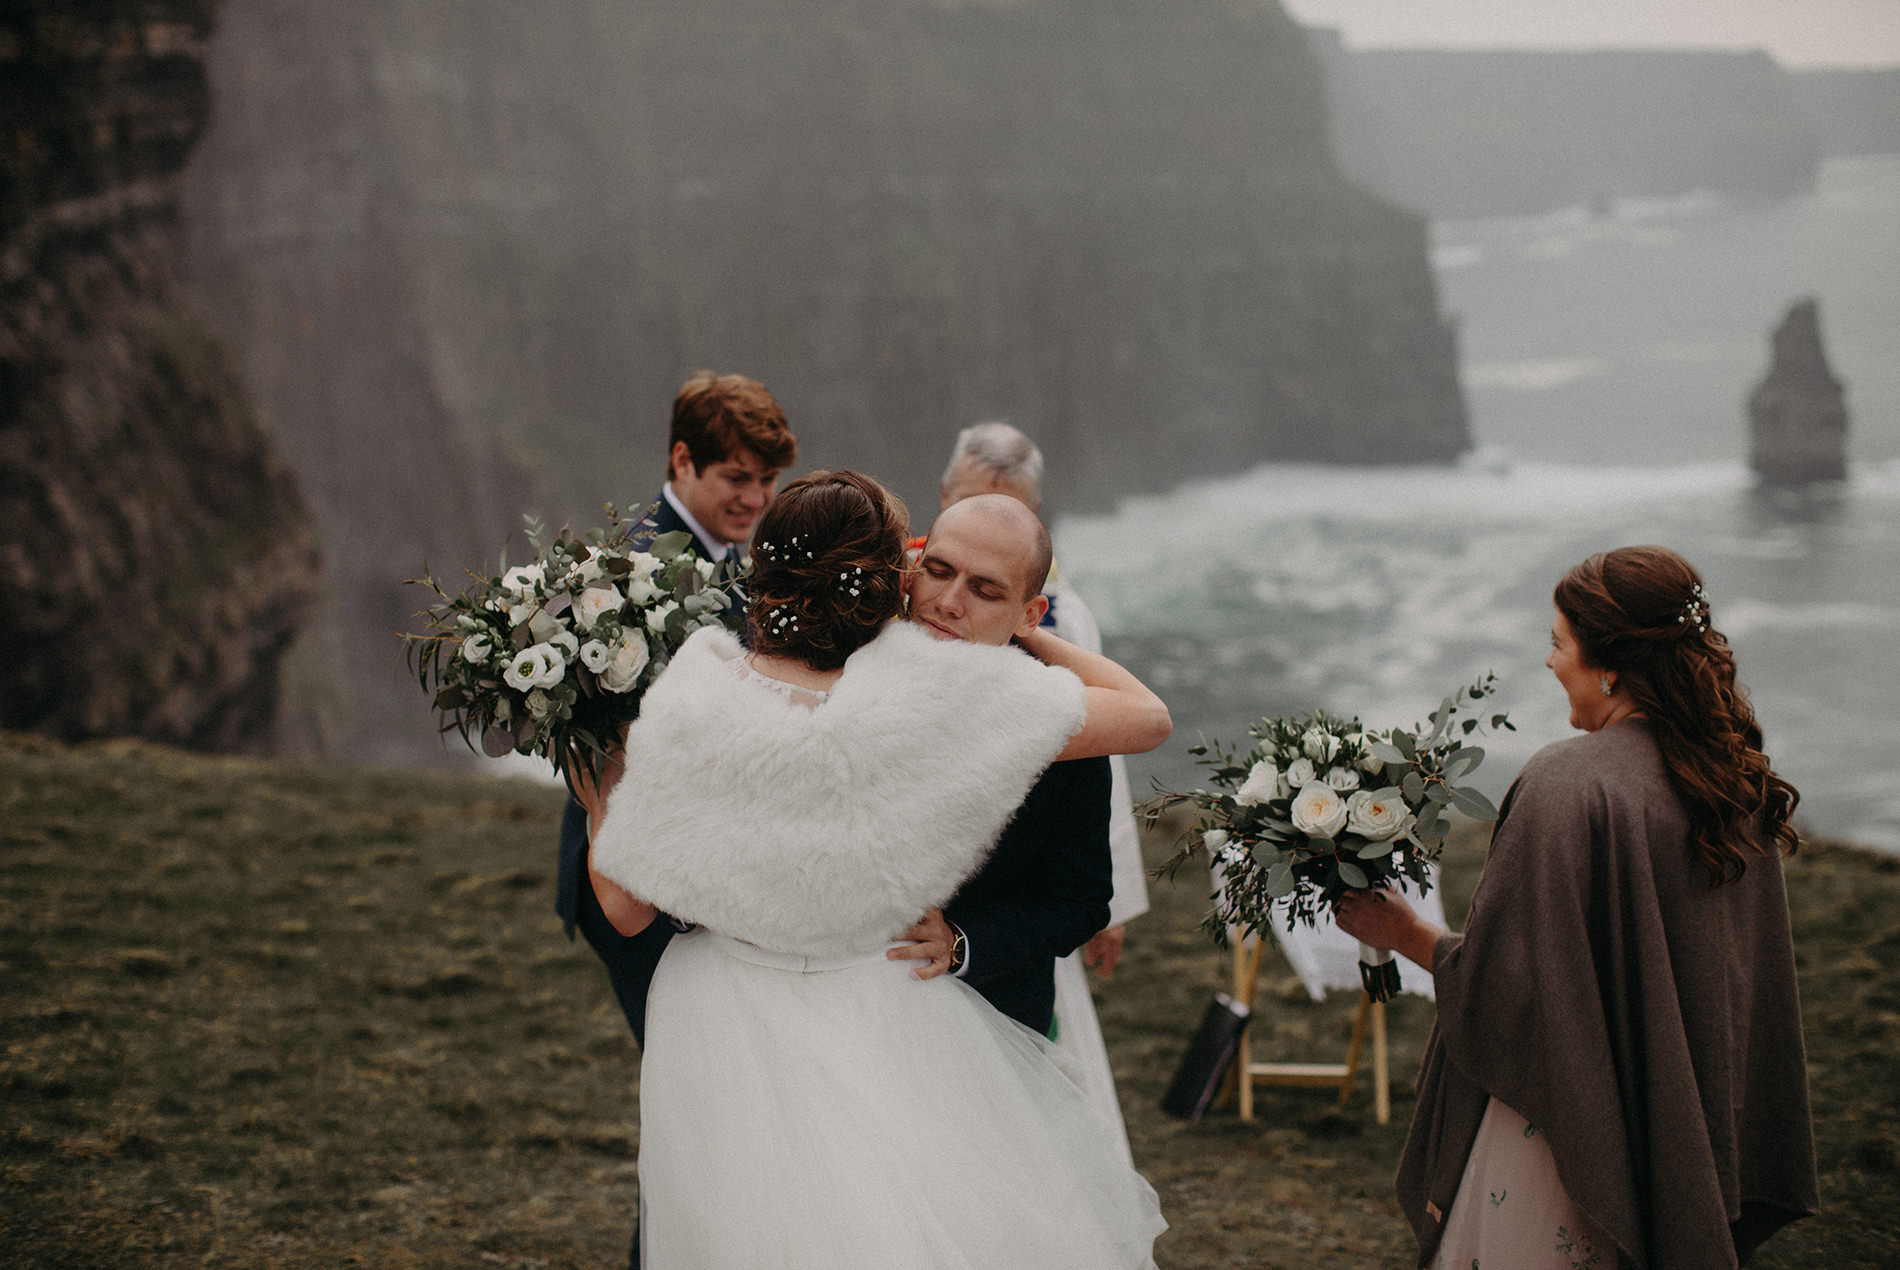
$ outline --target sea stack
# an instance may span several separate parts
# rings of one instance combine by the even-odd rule
[[[1801,486],[1813,481],[1843,479],[1846,474],[1845,448],[1847,421],[1842,383],[1831,372],[1821,345],[1816,301],[1810,299],[1794,304],[1772,337],[1773,358],[1768,374],[1748,399],[1754,469],[1768,485]]]

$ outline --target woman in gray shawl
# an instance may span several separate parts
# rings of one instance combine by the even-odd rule
[[[1734,1267],[1780,1226],[1816,1211],[1817,1184],[1793,953],[1778,849],[1793,852],[1796,791],[1772,772],[1726,640],[1713,628],[1699,575],[1683,558],[1661,547],[1628,547],[1590,558],[1557,585],[1549,665],[1568,695],[1571,724],[1587,735],[1545,747],[1525,767],[1506,797],[1462,936],[1426,924],[1392,892],[1359,894],[1340,907],[1338,925],[1367,943],[1393,948],[1433,973],[1439,1014],[1420,1073],[1418,1107],[1397,1177],[1399,1200],[1419,1238],[1421,1267]]]

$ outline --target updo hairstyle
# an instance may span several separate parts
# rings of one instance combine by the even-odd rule
[[[755,533],[748,613],[750,647],[757,652],[797,659],[819,670],[835,670],[901,612],[908,515],[903,503],[871,477],[851,470],[827,471],[820,468],[790,483],[768,506]]]
[[[1766,852],[1771,841],[1792,855],[1799,843],[1790,821],[1800,794],[1774,772],[1761,748],[1762,735],[1744,690],[1736,680],[1735,660],[1726,638],[1713,626],[1699,574],[1682,556],[1663,547],[1634,546],[1595,555],[1573,568],[1555,588],[1554,603],[1568,621],[1587,667],[1616,673],[1618,686],[1648,720],[1671,781],[1691,819],[1690,845],[1717,885],[1741,876],[1751,853]]]

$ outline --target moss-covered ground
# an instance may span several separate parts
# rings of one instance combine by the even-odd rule
[[[124,742],[69,748],[0,735],[0,1265],[29,1267],[204,1266],[610,1266],[623,1264],[636,1188],[638,1056],[590,952],[564,939],[551,911],[558,790],[479,776],[295,766],[199,757]],[[1162,1267],[1406,1267],[1413,1244],[1389,1192],[1430,1005],[1405,997],[1390,1009],[1395,1117],[1380,1127],[1364,1094],[1343,1110],[1325,1091],[1262,1090],[1254,1123],[1220,1110],[1193,1126],[1164,1117],[1156,1106],[1205,1001],[1227,976],[1197,925],[1204,897],[1194,885],[1154,884],[1155,909],[1131,928],[1127,961],[1097,995],[1136,1155],[1174,1226],[1156,1248]],[[1811,844],[1788,867],[1801,972],[1825,1212],[1773,1239],[1755,1265],[1841,1269],[1895,1265],[1900,1215],[1900,861],[1833,844]],[[1311,1062],[1343,1053],[1353,1004],[1343,993],[1316,1005],[1270,960],[1253,1027],[1261,1056]],[[1448,853],[1447,903],[1456,921],[1475,880],[1483,839],[1467,834]]]

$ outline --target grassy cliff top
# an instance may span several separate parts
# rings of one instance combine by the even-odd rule
[[[7,1113],[0,1123],[0,1263],[25,1266],[554,1266],[622,1264],[636,1195],[638,1057],[591,952],[564,939],[551,909],[559,791],[523,781],[200,758],[127,742],[71,748],[0,734],[0,1063]],[[1414,1246],[1389,1189],[1431,1007],[1409,996],[1391,1007],[1395,1121],[1377,1126],[1364,1091],[1343,1111],[1326,1092],[1264,1089],[1252,1124],[1223,1110],[1192,1126],[1163,1117],[1156,1106],[1205,1001],[1227,976],[1199,929],[1200,887],[1154,882],[1154,910],[1130,927],[1128,960],[1097,997],[1138,1163],[1157,1188],[1172,1228],[1156,1246],[1160,1266],[1406,1267]],[[1825,1213],[1772,1239],[1755,1266],[1889,1266],[1900,1221],[1900,861],[1833,844],[1811,844],[1787,866],[1801,973]],[[1343,993],[1316,1006],[1276,962],[1256,1003],[1256,1058],[1337,1062],[1353,1008]],[[1448,852],[1447,902],[1456,922],[1474,881],[1483,841],[1471,833]]]

